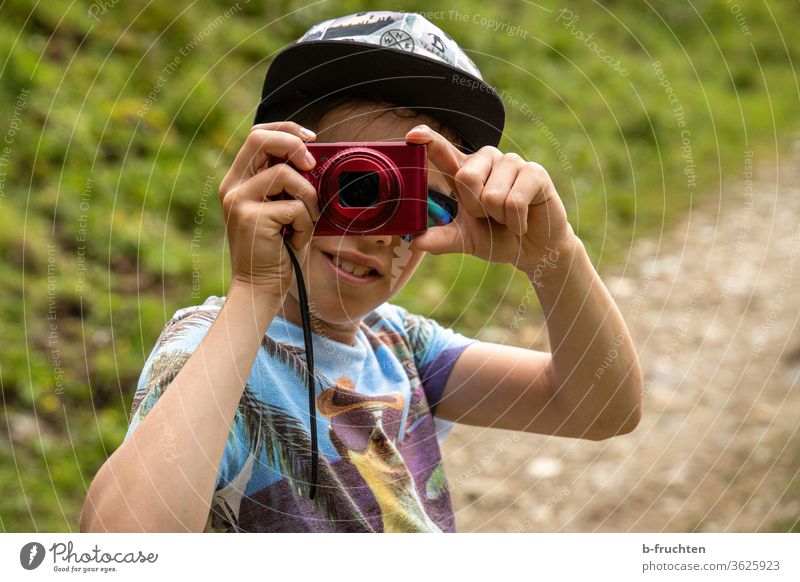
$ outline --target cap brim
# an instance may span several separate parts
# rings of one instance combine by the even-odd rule
[[[255,118],[255,123],[278,120],[273,116],[279,111],[285,115],[286,107],[297,103],[297,110],[317,98],[342,92],[367,95],[401,106],[423,111],[455,131],[467,141],[467,148],[474,150],[486,145],[497,146],[502,136],[505,118],[504,104],[493,88],[478,78],[447,64],[414,54],[364,43],[341,41],[310,41],[291,45],[276,56],[269,68],[262,91],[262,96]]]

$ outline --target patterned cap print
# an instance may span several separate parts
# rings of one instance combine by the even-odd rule
[[[437,60],[460,69],[482,79],[480,72],[474,63],[448,34],[419,14],[388,11],[376,11],[353,14],[332,19],[313,25],[296,43],[301,43],[320,40],[344,40],[371,44],[385,48],[408,52]]]

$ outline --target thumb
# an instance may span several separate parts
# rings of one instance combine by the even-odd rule
[[[432,227],[422,234],[415,237],[412,241],[412,250],[421,251],[425,251],[435,255],[449,253],[466,253],[466,248],[462,231],[458,224],[454,222],[444,226]]]

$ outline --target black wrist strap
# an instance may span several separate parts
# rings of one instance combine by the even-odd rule
[[[298,291],[304,338],[306,359],[308,371],[308,388],[311,444],[311,478],[309,499],[315,499],[318,477],[318,449],[315,395],[315,381],[312,336],[308,300],[302,271],[299,263],[286,237],[283,239],[294,268]]]

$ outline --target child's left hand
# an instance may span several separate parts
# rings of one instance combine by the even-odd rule
[[[567,219],[566,211],[547,172],[541,165],[526,161],[515,153],[505,154],[496,148],[487,146],[470,155],[464,154],[443,136],[426,125],[421,125],[406,133],[407,143],[427,144],[428,157],[448,182],[459,203],[459,212],[454,222],[443,227],[433,227],[413,239],[412,249],[438,254],[449,253],[467,253],[491,262],[513,264],[525,272],[533,271],[553,249],[564,250],[574,245],[577,238]]]

